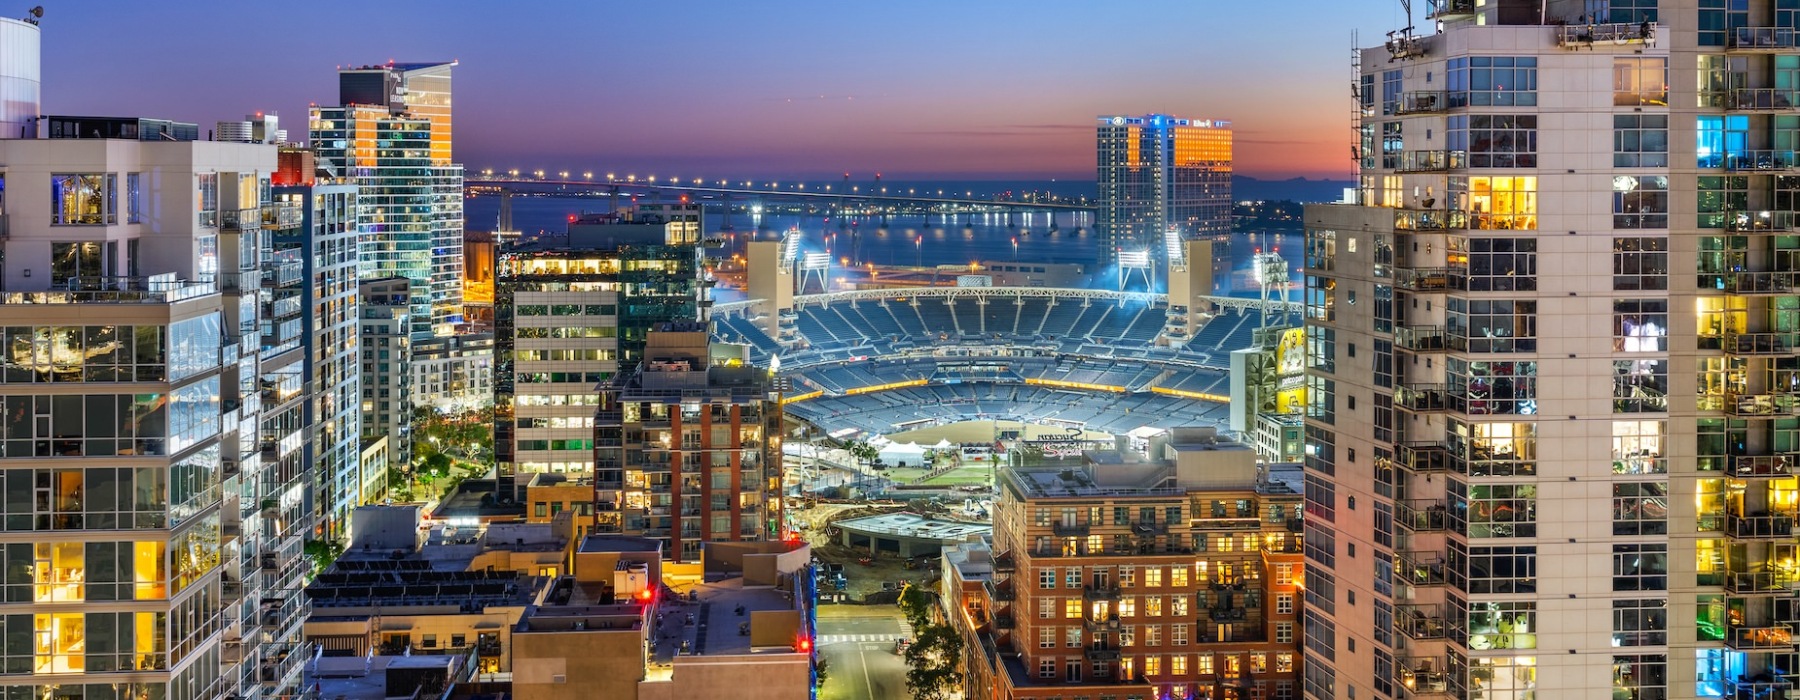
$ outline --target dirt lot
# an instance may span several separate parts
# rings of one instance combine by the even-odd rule
[[[843,593],[856,598],[883,591],[884,582],[898,586],[899,582],[910,580],[916,584],[926,582],[928,569],[906,569],[904,560],[890,554],[879,555],[868,565],[861,564],[860,559],[869,555],[866,549],[846,547],[828,537],[826,523],[836,516],[845,518],[896,510],[892,508],[871,508],[862,504],[821,503],[810,509],[792,511],[797,521],[804,529],[804,535],[812,548],[813,556],[823,564],[841,564],[848,583]],[[835,586],[828,580],[819,587],[822,594],[838,593]],[[935,558],[926,564],[935,567]]]

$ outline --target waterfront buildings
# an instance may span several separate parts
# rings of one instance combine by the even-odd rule
[[[1159,267],[1166,264],[1175,245],[1170,240],[1207,239],[1221,242],[1220,256],[1229,262],[1222,249],[1232,229],[1231,175],[1232,171],[1232,131],[1229,121],[1193,120],[1156,114],[1141,116],[1101,116],[1097,123],[1097,173],[1099,197],[1095,231],[1099,238],[1101,270],[1119,264],[1123,253],[1127,264],[1144,258],[1130,254],[1148,253],[1148,260]],[[1225,279],[1229,267],[1218,267],[1213,279]]]
[[[748,365],[748,348],[729,344],[711,345],[708,324],[684,321],[663,324],[648,334],[642,361],[630,375],[621,375],[602,385],[590,435],[593,443],[594,532],[615,531],[657,539],[671,562],[696,561],[703,543],[778,540],[781,534],[782,410],[770,371]]]
[[[1081,469],[1003,468],[992,542],[960,545],[946,553],[944,600],[952,626],[964,636],[967,697],[1006,699],[1090,697],[1143,698],[1292,698],[1298,691],[1297,613],[1302,586],[1299,473],[1291,468],[1258,465],[1250,447],[1221,437],[1212,428],[1179,428],[1152,442],[1149,457],[1119,452],[1092,452]]]
[[[454,413],[471,410],[490,404],[494,399],[494,361],[495,335],[490,331],[429,338],[412,342],[412,356],[410,360],[411,384],[409,391],[415,407],[429,407],[444,413]]]
[[[10,195],[0,242],[0,318],[4,318],[0,476],[9,495],[0,545],[16,592],[0,605],[8,663],[4,684],[23,698],[69,694],[163,698],[259,697],[298,692],[298,659],[308,656],[297,635],[301,542],[313,529],[310,464],[301,458],[305,441],[298,303],[290,303],[289,268],[272,243],[284,225],[281,206],[267,194],[277,158],[274,145],[128,138],[121,131],[79,129],[53,139],[0,140],[0,174]],[[142,125],[156,120],[68,118],[59,123]],[[172,135],[193,126],[160,121]]]
[[[1791,9],[1785,1],[1431,2],[1435,35],[1395,34],[1357,59],[1358,203],[1308,207],[1306,248],[1307,386],[1305,688],[1308,698],[1496,697],[1759,698],[1791,696],[1796,622],[1793,453],[1796,344],[1792,175],[1797,135],[1791,69],[1800,62]]]
[[[701,270],[700,209],[699,205],[645,205],[616,213],[588,215],[571,224],[566,237],[538,237],[504,247],[499,254],[496,299],[496,452],[502,473],[565,472],[592,474],[595,386],[632,370],[643,357],[647,333],[660,322],[698,319],[708,296]]]
[[[410,334],[416,340],[451,334],[462,319],[462,168],[451,162],[451,72],[455,62],[392,64],[340,70],[340,106],[313,107],[310,116],[310,140],[323,167],[346,176],[360,187],[359,275],[365,279],[398,276],[411,280]]]

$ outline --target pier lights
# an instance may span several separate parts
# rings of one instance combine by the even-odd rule
[[[559,178],[565,180],[569,178],[569,171],[559,171]]]
[[[509,176],[515,178],[519,177],[520,171],[516,168],[508,171]]]
[[[593,174],[591,171],[583,172],[584,179],[589,180],[593,180]]]
[[[541,180],[545,177],[545,171],[540,169],[535,171],[534,172],[535,177]]]
[[[609,183],[615,181],[616,177],[616,173],[607,173],[606,178]]]

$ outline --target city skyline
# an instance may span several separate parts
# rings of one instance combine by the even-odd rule
[[[263,6],[178,17],[124,4],[101,11],[50,6],[44,20],[44,109],[51,114],[112,114],[127,110],[204,124],[264,109],[286,116],[297,139],[308,105],[335,103],[335,68],[389,61],[457,60],[457,160],[470,168],[613,169],[694,177],[829,177],[849,171],[858,179],[1008,179],[1093,178],[1091,119],[1098,114],[1159,112],[1233,121],[1238,130],[1239,174],[1264,178],[1348,178],[1351,140],[1344,84],[1352,29],[1369,38],[1404,24],[1397,4],[1362,0],[1351,3],[1314,2],[1307,20],[1280,26],[1256,7],[1145,2],[1130,14],[1065,11],[1012,2],[963,7],[938,2],[899,11],[804,2],[765,14],[724,2],[622,8],[558,2],[515,14],[493,13],[491,4],[453,3],[409,21],[415,31],[380,34],[358,6],[331,2],[301,15]],[[187,44],[192,35],[237,36],[264,48],[248,60]],[[109,70],[107,46],[135,45],[154,59],[146,72]],[[1268,31],[1226,31],[1232,27],[1269,27]]]

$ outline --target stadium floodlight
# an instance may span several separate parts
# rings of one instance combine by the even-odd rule
[[[1150,266],[1150,252],[1146,250],[1140,251],[1121,251],[1118,258],[1121,268],[1128,269],[1148,269]]]
[[[823,252],[809,252],[802,257],[801,270],[820,270],[828,268],[830,263],[830,254]]]
[[[1180,232],[1176,227],[1172,226],[1165,231],[1164,241],[1168,260],[1172,268],[1184,268],[1186,264],[1183,242]]]
[[[781,262],[784,267],[793,265],[798,258],[803,234],[798,231],[791,231],[784,235],[781,245]]]

